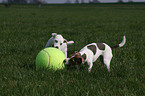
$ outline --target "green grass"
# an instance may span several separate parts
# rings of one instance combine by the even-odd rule
[[[9,8],[6,8],[2,5],[0,5],[0,65],[0,95],[3,96],[126,96],[141,96],[145,95],[145,68],[144,64],[145,52],[144,47],[145,49],[145,4],[84,4],[80,5],[43,5],[39,10],[36,5],[13,5]],[[82,69],[79,71],[75,69],[69,70],[66,69],[59,71],[54,72],[49,70],[36,70],[35,65],[35,59],[39,51],[42,50],[53,32],[59,33],[63,35],[67,40],[74,40],[75,42],[72,46],[68,46],[68,54],[70,55],[73,51],[77,50],[78,51],[87,44],[94,42],[104,42],[110,45],[114,45],[119,44],[122,40],[123,35],[126,35],[127,41],[124,47],[113,50],[113,54],[114,56],[111,62],[111,72],[109,73],[106,68],[98,59],[95,63],[90,74],[87,70],[88,66],[84,65]]]

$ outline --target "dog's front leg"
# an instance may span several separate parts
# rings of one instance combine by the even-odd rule
[[[64,51],[63,51],[67,59],[67,46]]]
[[[62,43],[64,44],[61,46],[60,45],[60,49],[65,55],[67,59],[67,47],[66,43]]]
[[[93,64],[92,62],[88,62],[89,68],[88,67],[88,72],[92,72],[91,71]]]

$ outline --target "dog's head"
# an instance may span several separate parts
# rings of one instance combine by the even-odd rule
[[[62,37],[62,35],[56,33],[52,33],[53,41],[54,43],[52,47],[53,47],[57,48],[61,50],[61,46],[62,46],[66,45],[67,41],[67,40]]]
[[[84,59],[82,58],[80,53],[76,51],[71,55],[71,57],[65,64],[72,66],[77,65],[82,65],[80,64],[84,63]]]

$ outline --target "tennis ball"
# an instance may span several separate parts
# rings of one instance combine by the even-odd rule
[[[65,66],[63,62],[66,58],[64,54],[61,50],[58,49],[53,47],[48,47],[50,48],[46,48],[40,51],[37,56],[36,59],[36,67],[39,68],[46,68],[54,70],[58,70],[66,68],[65,67]]]

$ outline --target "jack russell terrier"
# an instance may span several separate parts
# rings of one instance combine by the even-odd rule
[[[62,37],[62,35],[56,33],[52,33],[52,36],[48,41],[45,47],[45,48],[49,47],[53,47],[57,48],[63,52],[65,55],[67,59],[67,45],[70,45],[74,43],[74,41],[68,41]]]
[[[75,50],[74,54],[71,55],[71,58],[66,58],[68,59],[64,60],[65,64],[69,66],[73,66],[74,65],[79,69],[81,64],[84,64],[86,61],[89,66],[88,70],[90,73],[93,65],[93,61],[94,63],[101,54],[103,57],[103,61],[105,65],[106,65],[109,72],[110,72],[110,62],[113,56],[112,53],[112,49],[119,47],[121,47],[125,45],[126,41],[126,39],[124,35],[122,42],[119,44],[111,47],[104,43],[92,43],[87,45],[78,52],[76,51]]]

